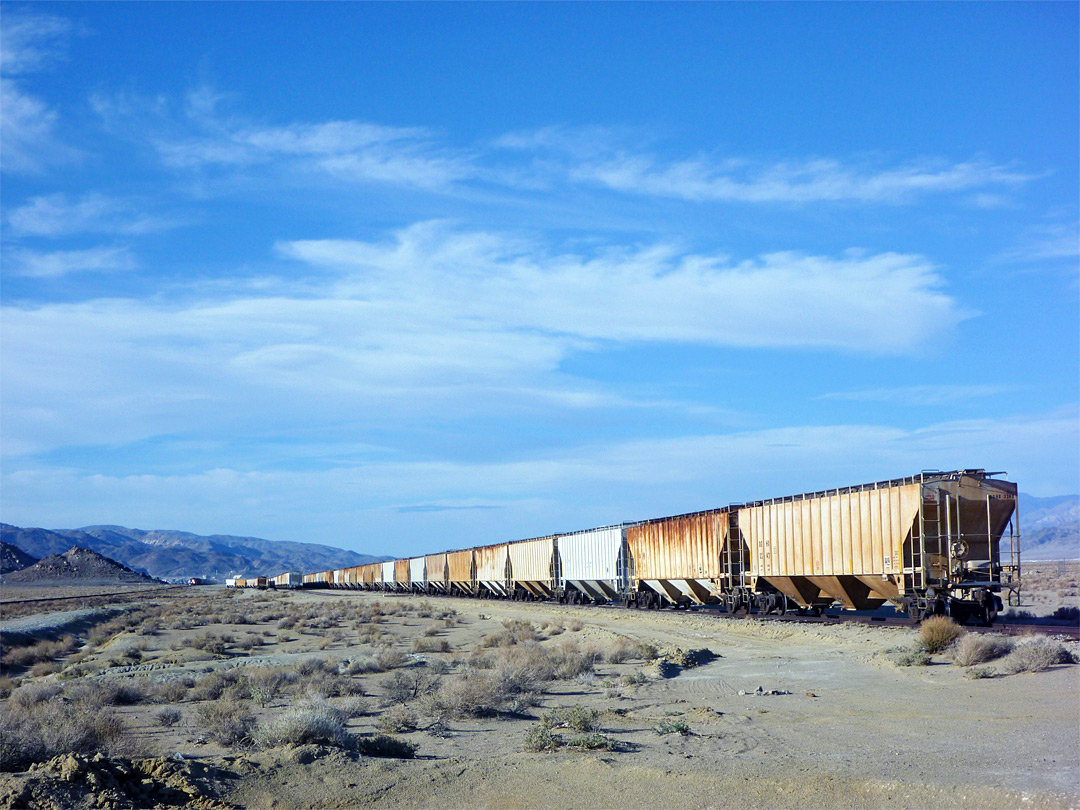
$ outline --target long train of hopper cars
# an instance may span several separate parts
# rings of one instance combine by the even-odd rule
[[[556,600],[564,604],[615,603],[644,608],[722,603],[729,612],[817,612],[836,603],[847,610],[870,610],[891,602],[917,620],[940,614],[990,625],[1002,608],[1001,591],[1019,594],[1020,568],[1017,485],[979,468],[944,472],[923,472],[915,476],[727,506],[691,513],[312,573],[232,581],[235,586],[327,588],[522,600]]]

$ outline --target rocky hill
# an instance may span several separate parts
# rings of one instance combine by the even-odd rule
[[[143,530],[111,525],[91,526],[70,530],[50,530],[39,528],[22,528],[0,523],[0,539],[35,557],[61,554],[74,544],[90,549],[134,569],[158,578],[179,580],[197,576],[220,582],[229,577],[272,575],[289,570],[308,572],[360,565],[388,558],[360,554],[319,544],[273,541],[260,538],[223,535],[203,536],[176,530]]]
[[[155,584],[157,580],[130,569],[111,559],[89,549],[73,546],[62,554],[49,556],[30,566],[6,575],[4,579],[6,584],[90,584],[94,585],[109,584]]]
[[[38,562],[37,558],[30,556],[14,545],[4,542],[0,542],[0,575],[20,570],[28,567]]]

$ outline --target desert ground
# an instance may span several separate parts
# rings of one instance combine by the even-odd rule
[[[20,646],[5,642],[0,696],[0,807],[442,807],[538,808],[1073,807],[1080,805],[1080,675],[1074,642],[1030,636],[927,634],[916,629],[859,625],[782,624],[684,611],[658,612],[338,591],[238,591],[198,586],[18,607],[6,588],[3,627],[42,639]],[[1043,615],[1076,601],[1076,567],[1047,569],[1045,600],[1032,588],[1019,609]]]

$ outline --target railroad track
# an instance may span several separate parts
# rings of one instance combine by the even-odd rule
[[[0,612],[13,606],[47,602],[86,601],[92,599],[107,598],[117,596],[133,596],[146,593],[165,593],[190,587],[186,585],[165,586],[149,587],[120,591],[86,594],[70,596],[53,596],[22,599],[6,599],[0,600]]]

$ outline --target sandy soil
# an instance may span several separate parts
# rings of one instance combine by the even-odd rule
[[[421,656],[456,666],[507,618],[551,623],[568,629],[541,642],[546,646],[572,641],[602,648],[620,635],[666,648],[708,649],[718,657],[705,665],[660,674],[656,666],[640,661],[597,665],[595,676],[555,683],[531,717],[455,720],[437,734],[423,729],[401,735],[419,747],[414,760],[377,759],[319,746],[257,750],[229,749],[199,741],[195,703],[181,702],[182,722],[168,729],[154,721],[155,705],[119,707],[143,756],[163,755],[198,760],[216,769],[222,801],[255,808],[348,807],[634,808],[959,807],[1075,807],[1080,805],[1080,666],[1063,664],[1044,672],[972,680],[940,654],[929,667],[897,667],[890,652],[914,644],[916,631],[897,628],[777,624],[696,614],[430,598],[437,610],[453,609],[461,621],[438,632],[452,651]],[[183,646],[183,640],[212,628],[165,629],[155,635],[121,633],[80,663],[97,678],[159,681],[244,665],[289,664],[314,656],[344,660],[373,652],[350,627],[324,629],[284,628],[268,623],[212,627],[238,637],[257,632],[266,643],[250,652],[215,656]],[[525,752],[524,735],[551,706],[597,708],[604,733],[626,750]],[[223,594],[217,589],[192,589],[164,597],[178,602],[216,593],[238,612],[254,614],[267,605],[315,605],[328,611],[341,604],[418,605],[420,598],[331,591]],[[387,615],[379,627],[404,652],[433,622],[413,615]],[[350,720],[349,729],[362,736],[376,732],[384,673],[361,675],[374,713]],[[34,774],[0,775],[0,806],[31,795],[24,787]],[[691,733],[657,734],[658,724],[682,720]],[[264,720],[291,703],[286,697],[255,711]],[[645,682],[630,685],[626,676],[641,672]],[[138,664],[124,655],[137,649]]]

